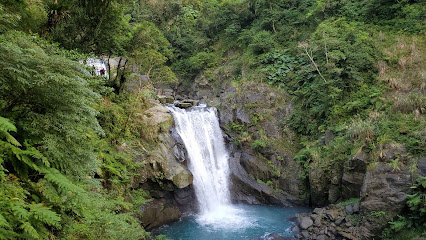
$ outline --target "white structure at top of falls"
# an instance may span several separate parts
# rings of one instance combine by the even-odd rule
[[[194,177],[194,184],[195,192],[200,206],[201,214],[205,213],[215,211],[224,205],[230,204],[230,196],[228,183],[229,175],[228,154],[225,147],[215,108],[200,107],[196,107],[186,110],[174,107],[169,107],[173,113],[177,132],[181,137],[188,152],[189,158],[189,162],[188,166]]]
[[[109,78],[106,64],[103,60],[94,58],[88,58],[86,61],[86,65],[87,65],[93,68],[93,74],[98,75],[98,76],[102,75],[108,78]]]

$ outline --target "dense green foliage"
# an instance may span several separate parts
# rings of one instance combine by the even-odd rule
[[[327,172],[334,166],[340,166],[348,157],[361,150],[378,157],[371,162],[378,161],[385,144],[404,145],[411,160],[425,155],[426,141],[424,68],[426,4],[420,0],[373,0],[366,2],[343,0],[184,0],[133,1],[105,0],[0,0],[0,239],[43,239],[55,237],[69,239],[142,239],[147,237],[137,219],[136,209],[147,201],[144,191],[131,189],[131,180],[144,164],[132,161],[134,156],[143,155],[146,147],[156,139],[150,129],[131,121],[147,107],[153,84],[179,81],[184,91],[189,90],[196,77],[206,78],[211,86],[237,85],[244,81],[263,82],[288,92],[294,105],[292,117],[281,120],[296,133],[298,152],[295,157],[302,165],[302,176],[307,182],[309,167],[321,167]],[[109,79],[94,77],[79,61],[93,54],[119,57],[123,65]],[[424,214],[424,184],[420,183],[408,202],[410,209],[403,224],[411,224],[411,218]],[[274,144],[264,136],[255,139],[246,132],[244,124],[234,123],[229,130],[241,133],[241,142],[248,142],[255,151],[261,152]],[[140,82],[138,94],[123,93],[123,85],[130,80]],[[332,132],[335,137],[326,147],[323,140],[326,131]],[[259,121],[265,121],[266,117],[253,114],[251,128]],[[387,163],[396,170],[400,164],[412,164],[408,160]],[[138,75],[146,75],[147,81],[142,84]],[[396,221],[392,227],[398,231],[402,225]],[[418,229],[422,223],[414,219]]]
[[[143,110],[145,105],[144,96],[126,96],[107,106],[103,104],[109,96],[113,98],[110,82],[105,79],[92,76],[86,67],[77,61],[88,57],[81,53],[105,49],[111,53],[121,53],[129,47],[116,39],[111,42],[100,40],[94,44],[94,33],[88,32],[90,39],[65,40],[72,35],[59,34],[61,29],[69,34],[78,34],[78,30],[69,30],[74,25],[68,25],[57,16],[51,14],[65,14],[64,5],[48,12],[40,11],[53,6],[51,2],[33,1],[0,1],[1,34],[0,39],[0,81],[1,85],[0,112],[0,239],[48,239],[56,237],[62,239],[144,239],[148,237],[137,218],[137,207],[146,202],[146,194],[141,190],[133,192],[129,185],[130,177],[136,174],[136,168],[141,166],[131,161],[131,154],[121,153],[116,148],[125,139],[130,141],[138,137],[126,121],[114,122],[113,128],[109,128],[114,118],[124,119],[131,115],[135,108]],[[79,45],[78,51],[69,51],[36,36],[27,34],[32,31],[46,34],[55,38],[57,33],[65,39],[60,39],[62,46],[72,48]],[[89,9],[80,6],[87,11],[67,14],[73,24],[81,20],[85,25],[83,14],[92,14]],[[158,42],[160,47],[169,45],[160,35],[151,37],[152,42]],[[55,20],[55,27],[49,26],[51,32],[44,32],[47,21]],[[112,9],[112,13],[124,20],[123,14]],[[128,41],[134,39],[129,24]],[[121,109],[120,112],[110,111],[111,105]],[[140,50],[139,45],[133,44],[132,51]],[[114,31],[109,37],[121,35]],[[114,2],[115,9],[119,9],[118,3]],[[108,20],[115,21],[112,17],[108,15]],[[168,50],[159,50],[166,55]],[[43,18],[36,14],[44,14]]]
[[[93,239],[97,238],[108,239],[136,239],[144,237],[144,233],[137,220],[128,212],[130,204],[122,201],[119,194],[107,194],[99,179],[92,179],[100,166],[106,174],[111,168],[109,163],[97,160],[97,151],[105,149],[105,145],[98,145],[104,142],[108,145],[106,140],[100,139],[104,132],[98,122],[95,108],[103,90],[100,79],[94,79],[82,65],[72,60],[73,53],[62,50],[35,37],[12,31],[0,36],[2,70],[0,78],[2,88],[1,112],[6,118],[0,118],[1,122],[1,195],[0,207],[2,231],[0,235],[2,239],[20,238],[29,239],[43,239],[56,235],[69,239]],[[122,230],[128,234],[123,235]]]
[[[27,141],[41,149],[52,166],[65,172],[77,174],[75,175],[91,173],[96,167],[95,161],[96,157],[89,139],[101,134],[102,130],[96,119],[96,112],[93,107],[99,95],[93,91],[90,85],[95,85],[95,82],[89,82],[90,76],[85,68],[80,64],[64,57],[60,50],[36,38],[30,38],[19,32],[10,32],[0,37],[0,56],[2,72],[0,76],[1,82],[1,107],[3,116],[14,120],[19,130],[18,139]]]

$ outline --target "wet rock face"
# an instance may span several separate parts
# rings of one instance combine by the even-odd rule
[[[345,169],[345,174],[354,174],[365,172],[360,189],[358,184],[353,191],[359,198],[360,202],[351,203],[344,206],[332,205],[322,208],[317,208],[310,214],[302,214],[298,216],[298,224],[294,231],[296,237],[300,239],[319,239],[325,237],[325,239],[372,239],[381,235],[383,229],[387,227],[389,222],[402,212],[406,205],[406,195],[411,193],[413,175],[421,170],[410,172],[408,166],[402,165],[397,169],[393,169],[389,164],[382,162],[378,162],[366,169],[363,159],[359,155],[348,160],[347,166],[351,166],[350,171]],[[308,218],[312,220],[312,225]]]
[[[422,157],[424,158],[420,158],[418,161],[418,167],[420,171],[420,175],[425,176],[426,176],[426,157]]]
[[[322,168],[318,167],[311,167],[309,173],[309,177],[311,193],[311,200],[313,205],[316,206],[322,206],[327,204],[328,202],[328,183],[326,174]]]
[[[292,104],[288,100],[285,93],[266,85],[255,83],[246,83],[237,88],[233,87],[224,88],[220,91],[218,99],[221,104],[217,105],[221,126],[224,131],[229,133],[227,137],[230,138],[229,143],[234,144],[236,139],[240,139],[243,131],[248,140],[244,140],[234,147],[242,153],[240,162],[245,171],[255,180],[259,179],[265,182],[272,180],[274,188],[279,189],[292,196],[298,198],[300,193],[299,187],[301,184],[299,175],[300,171],[300,165],[293,159],[294,149],[292,138],[294,135],[290,129],[283,125],[283,121],[291,115],[292,109]],[[266,139],[267,146],[253,149],[253,141],[262,139]],[[244,129],[239,132],[229,126],[244,126]],[[241,185],[241,182],[236,182],[235,186]],[[234,177],[232,181],[238,181]],[[263,197],[257,196],[258,200]]]

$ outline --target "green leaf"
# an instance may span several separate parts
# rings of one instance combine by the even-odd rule
[[[40,239],[40,237],[36,229],[28,222],[24,222],[20,227],[22,229],[28,234],[32,237],[36,239]]]
[[[52,226],[56,226],[58,227],[61,220],[61,219],[57,213],[52,211],[50,208],[42,206],[44,205],[42,204],[37,204],[33,205],[30,205],[30,211],[33,215],[34,218],[45,223],[46,224]]]

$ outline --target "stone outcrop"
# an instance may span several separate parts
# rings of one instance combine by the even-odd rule
[[[235,153],[234,157],[230,158],[231,182],[231,197],[234,202],[241,202],[249,204],[269,204],[289,206],[293,204],[302,203],[297,198],[285,193],[277,192],[272,188],[265,184],[260,183],[253,179],[242,166],[240,163],[241,157],[241,153]]]
[[[197,104],[199,103],[195,100],[189,99],[183,99],[185,100],[181,100],[175,103],[175,106],[181,108],[185,108],[183,109],[195,106],[199,105]]]
[[[356,186],[353,181],[348,185],[354,190],[350,191],[341,193],[346,194],[346,198],[353,197],[357,197],[359,202],[348,204],[344,206],[332,205],[322,208],[317,208],[310,214],[303,214],[298,216],[298,225],[294,228],[295,236],[300,239],[370,239],[379,237],[384,228],[388,227],[388,222],[392,221],[397,215],[401,214],[406,205],[406,195],[411,193],[411,187],[416,174],[421,174],[420,162],[418,171],[410,171],[408,166],[402,163],[396,168],[391,166],[385,162],[377,162],[371,165],[367,169],[364,160],[368,158],[362,154],[357,154],[345,163],[345,167],[348,167],[344,174],[355,174],[362,173],[363,178],[347,177],[342,179],[356,179]],[[314,223],[312,226],[306,218],[310,218]],[[342,184],[348,184],[343,181]],[[357,183],[361,182],[361,186]]]
[[[319,239],[349,239],[353,240],[358,239],[357,227],[354,224],[355,220],[359,213],[359,203],[355,203],[345,206],[330,205],[324,208],[315,208],[313,212],[309,214],[298,214],[296,217],[296,224],[292,229],[294,236],[298,239],[316,240]],[[350,208],[350,212],[346,210]]]
[[[344,169],[342,179],[342,199],[345,200],[353,198],[360,198],[360,191],[363,184],[364,178],[366,172],[367,162],[367,154],[361,151],[361,153],[357,154],[344,163]]]
[[[174,102],[174,98],[170,96],[162,95],[158,95],[157,97],[161,104],[173,104]]]
[[[327,204],[328,202],[328,192],[329,194],[328,185],[328,180],[325,172],[323,168],[316,166],[311,165],[309,171],[309,183],[310,187],[311,201],[314,206],[322,206]]]
[[[155,228],[159,227],[163,225],[178,221],[182,214],[179,209],[175,207],[168,204],[166,200],[162,199],[156,199],[144,205],[139,209],[142,214],[140,218],[141,222],[145,229],[145,230],[150,231]]]
[[[418,161],[418,166],[420,173],[419,175],[424,176],[426,176],[426,157],[422,157],[424,158],[420,158]]]
[[[192,184],[193,176],[186,167],[187,166],[181,164],[183,156],[179,156],[180,159],[176,157],[176,150],[173,150],[179,146],[179,144],[172,136],[171,131],[173,124],[173,118],[170,113],[170,110],[155,102],[152,102],[152,107],[145,111],[145,114],[141,117],[146,127],[157,131],[152,134],[157,135],[158,142],[152,150],[148,152],[147,159],[150,167],[146,177],[153,179],[160,177],[163,177],[173,183],[178,188],[184,188]]]
[[[300,184],[299,169],[299,165],[293,158],[294,152],[293,139],[294,135],[291,130],[281,123],[283,120],[289,117],[292,111],[292,104],[288,100],[286,93],[277,89],[272,88],[269,86],[257,83],[246,83],[239,87],[229,87],[222,90],[215,96],[207,100],[211,104],[219,102],[218,109],[221,127],[228,133],[229,143],[229,147],[232,153],[241,152],[240,164],[254,181],[260,180],[273,182],[274,192],[280,192],[275,190],[280,188],[289,199],[298,198],[300,193],[299,188]],[[252,145],[255,140],[261,140],[266,144],[265,147],[261,147],[254,149]],[[231,127],[236,125],[239,126],[244,126],[240,133]],[[238,141],[238,145],[234,146],[236,141]],[[263,198],[264,194],[257,198]]]
[[[140,208],[141,215],[140,219],[146,229],[149,230],[179,220],[182,213],[191,210],[195,200],[194,196],[194,192],[192,188],[193,176],[184,164],[187,156],[186,152],[182,146],[182,142],[176,141],[173,136],[173,118],[169,110],[156,101],[149,102],[150,107],[142,113],[135,116],[137,124],[144,127],[142,134],[149,139],[155,139],[150,144],[145,147],[145,155],[134,161],[143,161],[145,164],[141,169],[142,174],[140,178],[132,180],[134,189],[142,188],[150,193],[152,201]]]
[[[388,220],[392,219],[402,212],[406,204],[406,195],[411,193],[411,188],[413,181],[412,175],[407,166],[401,166],[399,170],[395,171],[392,167],[384,163],[379,162],[373,169],[367,172],[363,184],[361,194],[362,201],[360,207],[362,212],[366,215],[373,213],[385,213],[386,220],[372,218],[368,218],[368,223],[364,225],[363,232],[367,235],[375,236],[380,234],[384,228],[388,227]]]

